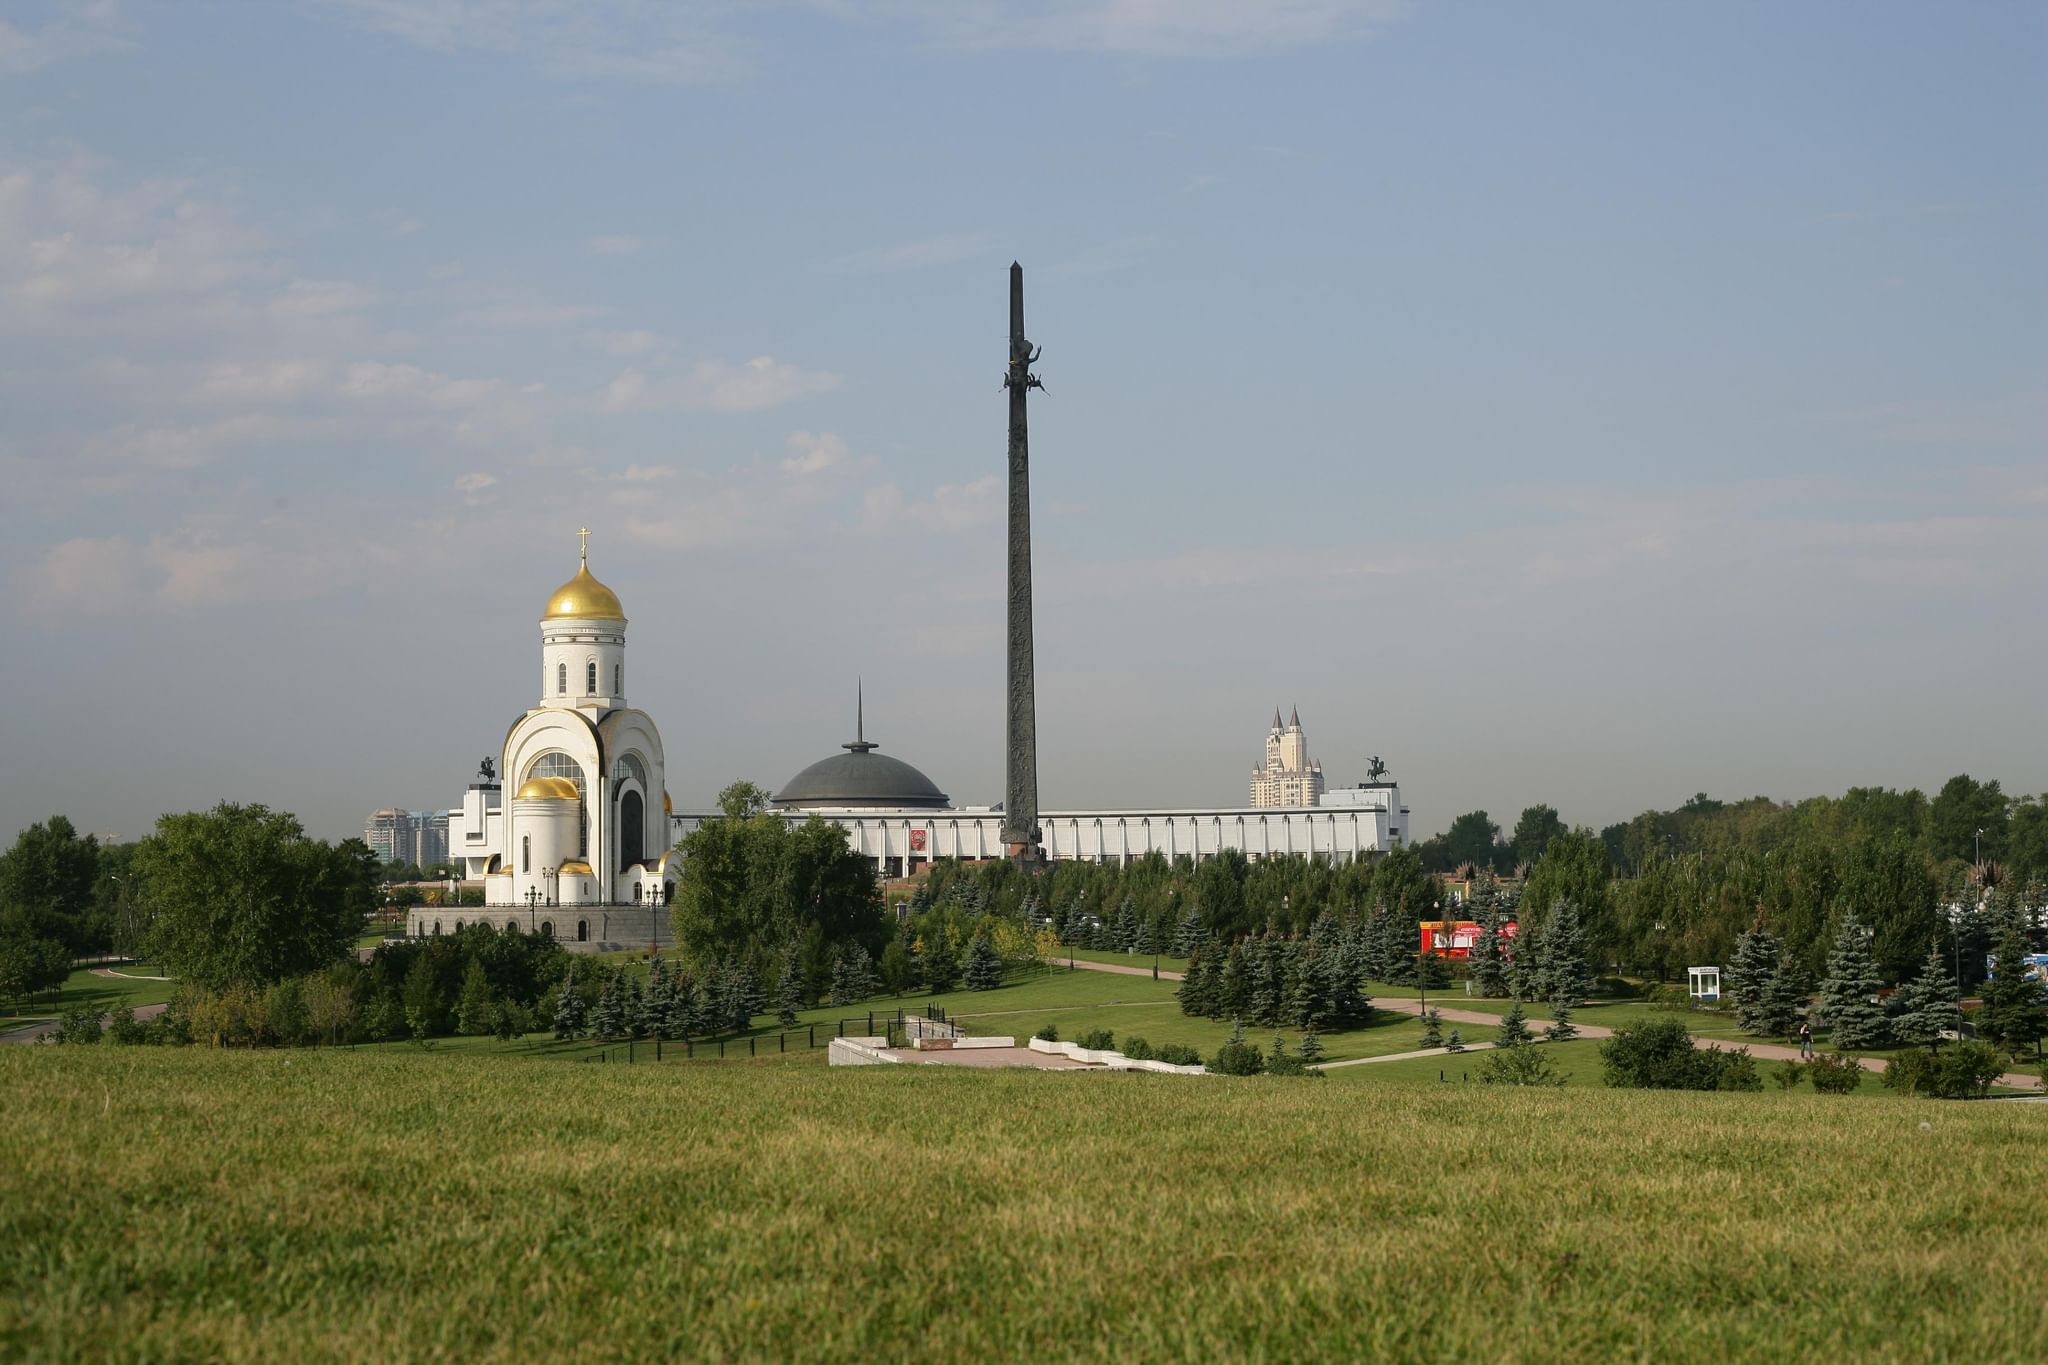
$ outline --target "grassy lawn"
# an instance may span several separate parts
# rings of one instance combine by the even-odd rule
[[[2048,1261],[2048,1225],[2013,1200],[2048,1179],[2041,1107],[1986,1104],[1849,1105],[1811,1094],[1715,1095],[1258,1080],[741,1063],[677,1068],[544,1065],[486,1054],[48,1048],[0,1050],[0,1144],[0,1357],[12,1359],[885,1359],[912,1353],[934,1359],[1861,1360],[2034,1358],[2048,1327],[2038,1268]]]
[[[1113,951],[1107,951],[1061,948],[1058,962],[1063,965],[1070,955],[1076,961],[1094,962],[1141,969],[1149,973],[1155,961],[1151,955],[1126,954]],[[1188,959],[1161,954],[1156,961],[1161,972],[1185,973]]]
[[[134,1006],[171,1000],[177,989],[177,982],[94,976],[92,968],[80,968],[72,972],[58,992],[38,994],[31,1000],[11,1002],[0,1016],[0,1031],[55,1017],[74,1008],[90,1005],[105,1013],[124,1003]],[[162,969],[148,964],[110,964],[110,970],[141,975],[157,975]]]

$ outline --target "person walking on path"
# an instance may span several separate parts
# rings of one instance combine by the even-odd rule
[[[1800,1055],[1802,1061],[1809,1061],[1813,1058],[1812,1035],[1811,1021],[1802,1021],[1801,1027],[1799,1031]]]

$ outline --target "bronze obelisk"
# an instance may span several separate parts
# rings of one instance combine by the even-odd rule
[[[1015,261],[1010,268],[1010,355],[1005,381],[1009,399],[1008,488],[1008,634],[1006,782],[1002,839],[1008,857],[1024,868],[1036,868],[1045,860],[1038,816],[1035,726],[1035,704],[1027,408],[1028,391],[1042,386],[1029,369],[1037,357],[1023,330],[1023,272]]]

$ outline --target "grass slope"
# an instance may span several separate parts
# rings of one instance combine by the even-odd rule
[[[151,1359],[933,1358],[2024,1359],[2048,1336],[2048,1304],[2037,1291],[2048,1228],[2019,1197],[2048,1177],[2039,1106],[1840,1104],[1822,1097],[1499,1091],[1483,1088],[756,1064],[626,1068],[482,1055],[111,1049],[15,1049],[0,1054],[0,1140],[0,1358]]]

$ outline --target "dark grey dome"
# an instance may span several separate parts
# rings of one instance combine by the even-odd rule
[[[843,746],[848,752],[831,756],[800,770],[771,801],[780,808],[947,808],[950,800],[921,771],[903,761],[875,752],[876,745],[861,740]]]

